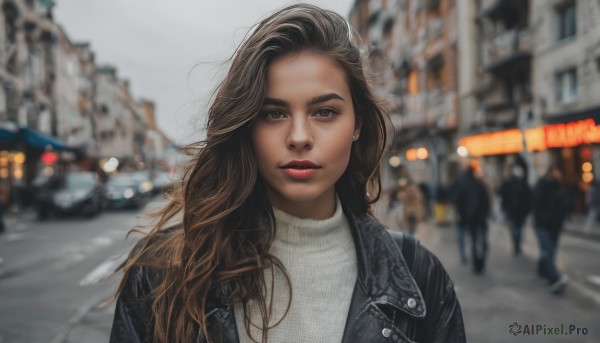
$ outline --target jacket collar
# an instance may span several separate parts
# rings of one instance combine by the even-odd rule
[[[403,257],[400,248],[386,228],[371,217],[367,216],[355,217],[343,209],[350,225],[356,249],[358,276],[357,283],[369,302],[377,304],[388,304],[416,318],[425,318],[426,308],[422,294]],[[239,341],[232,307],[220,303],[207,305],[207,321],[214,319],[227,325],[227,330],[220,329],[220,334],[227,336],[228,341],[235,342]],[[359,298],[354,294],[352,301]],[[413,299],[415,303],[408,300]]]
[[[356,217],[346,212],[346,216],[350,224],[355,243],[357,255],[358,281],[367,298],[376,303],[384,303],[393,306],[414,317],[423,318],[426,313],[426,306],[422,295],[397,243],[384,226],[368,215]]]

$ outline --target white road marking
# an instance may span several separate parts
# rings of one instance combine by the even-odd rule
[[[578,282],[570,280],[567,285],[567,289],[569,286],[573,288],[583,295],[587,297],[593,301],[598,305],[600,305],[600,293],[590,289],[587,287],[583,285]]]
[[[591,275],[587,277],[587,280],[591,283],[597,286],[600,286],[600,276],[596,275]]]
[[[114,270],[117,266],[123,262],[127,255],[128,254],[120,254],[122,255],[113,256],[106,260],[94,269],[83,278],[79,281],[79,285],[83,287],[90,285],[95,284],[106,279]]]

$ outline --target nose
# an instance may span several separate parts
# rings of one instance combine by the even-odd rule
[[[292,118],[287,139],[287,144],[288,148],[300,150],[304,149],[311,148],[313,144],[313,139],[309,122],[305,115],[296,115],[291,117]]]

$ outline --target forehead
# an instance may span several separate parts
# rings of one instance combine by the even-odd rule
[[[350,91],[346,73],[340,65],[332,58],[328,56],[314,52],[303,52],[294,54],[285,55],[274,60],[269,67],[267,75],[267,91],[270,96],[297,96],[310,93],[313,94],[333,91],[343,93],[342,96],[350,96]]]

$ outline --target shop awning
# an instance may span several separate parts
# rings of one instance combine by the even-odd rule
[[[0,128],[0,141],[7,142],[12,142],[16,140],[17,138],[17,132],[12,131],[2,128]]]
[[[49,145],[54,151],[58,151],[73,150],[63,142],[54,137],[46,135],[28,128],[21,128],[21,130],[25,143],[30,146],[41,149],[46,149]]]

